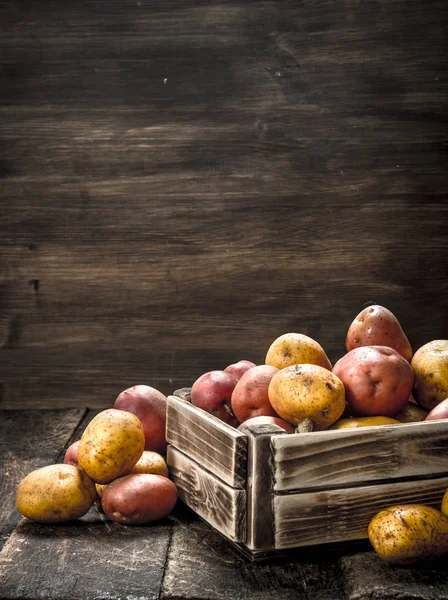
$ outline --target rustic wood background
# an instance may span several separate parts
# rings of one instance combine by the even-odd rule
[[[432,339],[447,337],[448,280],[446,267],[448,212],[447,196],[448,92],[447,0],[163,0],[94,0],[88,2],[61,0],[1,0],[0,5],[0,408],[110,406],[120,391],[136,383],[148,383],[167,393],[190,383],[202,372],[245,358],[262,363],[269,343],[282,332],[301,331],[320,341],[333,361],[343,355],[345,334],[352,319],[369,302],[381,303],[396,313],[415,348]]]

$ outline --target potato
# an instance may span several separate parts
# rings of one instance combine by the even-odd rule
[[[280,417],[290,423],[297,425],[308,419],[312,421],[314,430],[326,429],[340,418],[345,408],[345,396],[344,387],[340,379],[327,369],[318,365],[306,364],[298,364],[281,370],[274,375],[270,383],[268,392],[271,405]]]
[[[142,424],[145,437],[145,450],[154,451],[160,453],[165,453],[167,445],[165,436],[166,432],[166,421],[167,401],[166,396],[156,389],[146,385],[136,385],[121,392],[115,401],[114,408],[132,413],[138,417]]]
[[[268,388],[273,375],[280,371],[276,368],[268,365],[259,365],[250,369],[244,373],[237,383],[233,391],[231,398],[231,407],[234,414],[238,421],[243,422],[252,417],[261,416],[277,416],[277,415],[270,403],[268,395]]]
[[[106,515],[113,520],[123,524],[142,524],[159,520],[167,516],[173,508],[177,499],[177,489],[173,482],[165,477],[153,474],[130,474],[115,480],[104,488],[102,499],[102,507]]]
[[[448,551],[448,518],[441,512],[431,507],[417,504],[408,504],[386,508],[373,517],[368,527],[368,537],[377,554],[387,562],[400,565],[410,565],[423,560],[438,558]]]
[[[303,334],[297,333],[286,333],[277,338],[270,346],[266,355],[265,364],[281,369],[298,364],[314,364],[322,367],[331,370],[332,366],[322,346],[315,340]]]
[[[441,506],[442,513],[448,517],[448,489],[447,489],[444,495],[442,502],[442,508]]]
[[[28,474],[19,484],[16,497],[16,505],[19,512],[24,516],[34,521],[45,523],[56,523],[78,519],[87,513],[96,496],[95,485],[85,472],[73,465],[65,464],[55,464],[38,469]]]
[[[393,313],[383,306],[377,305],[372,305],[364,309],[359,313],[350,326],[346,338],[346,349],[349,351],[357,347],[378,345],[392,347],[408,361],[410,361],[412,356],[412,348],[398,320]]]
[[[414,402],[408,401],[403,410],[398,413],[393,418],[403,423],[418,422],[423,421],[427,418],[428,412],[415,404]]]
[[[191,400],[192,404],[215,416],[226,423],[237,426],[237,420],[233,414],[231,407],[231,397],[234,389],[238,381],[237,377],[231,373],[218,370],[213,370],[202,375],[194,382],[191,391]]]
[[[394,349],[384,346],[365,346],[351,350],[334,364],[333,373],[340,378],[345,387],[347,404],[349,412],[356,416],[385,416],[392,417],[404,408],[412,391],[413,373],[409,363]]]
[[[95,416],[85,429],[80,441],[78,458],[80,467],[97,483],[104,484],[108,483],[124,474],[128,473],[138,461],[143,453],[145,442],[143,427],[139,419],[132,413],[114,409],[107,409]]]
[[[241,360],[236,363],[231,364],[224,369],[224,372],[227,372],[233,375],[239,380],[245,372],[250,369],[256,366],[256,364],[250,361],[246,360]]]
[[[69,446],[64,456],[63,463],[66,464],[70,464],[75,466],[79,466],[78,460],[79,446],[80,441],[75,442]]]
[[[243,431],[250,426],[255,425],[276,425],[285,430],[289,434],[295,433],[295,427],[291,424],[287,422],[279,417],[267,416],[257,416],[250,418],[239,425],[238,430]]]
[[[427,415],[425,420],[429,421],[432,420],[448,419],[448,398],[447,398],[433,408]]]
[[[328,429],[333,430],[338,430],[356,428],[366,427],[370,426],[393,425],[401,424],[399,420],[393,419],[389,417],[376,416],[374,417],[365,417],[353,418],[341,419],[337,421]]]
[[[157,474],[168,478],[169,473],[167,465],[162,455],[152,451],[144,451],[141,457],[128,474],[152,474]],[[95,486],[99,497],[102,497],[103,492],[107,484],[100,484],[96,483]]]
[[[414,381],[413,394],[418,404],[430,411],[445,399],[448,398],[448,340],[433,340],[417,350],[412,359],[411,364],[414,371]]]

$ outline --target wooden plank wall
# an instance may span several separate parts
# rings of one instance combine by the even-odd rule
[[[435,338],[447,337],[448,280],[446,272],[448,95],[446,70],[448,10],[445,0],[376,0],[368,3],[351,0],[93,0],[87,3],[62,0],[3,0],[0,11],[0,408],[110,406],[120,391],[134,384],[147,383],[167,393],[190,384],[202,372],[245,358],[261,363],[270,342],[284,331],[300,331],[317,338],[333,361],[343,355],[346,327],[367,302],[375,301],[395,311],[415,347]]]

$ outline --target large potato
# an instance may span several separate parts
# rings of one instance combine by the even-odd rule
[[[203,374],[194,382],[191,391],[191,400],[192,404],[208,412],[226,423],[237,426],[238,422],[233,413],[231,407],[231,397],[238,380],[237,375],[220,370],[214,370]]]
[[[87,426],[80,440],[78,456],[79,465],[96,483],[105,484],[129,472],[140,458],[144,450],[145,438],[142,424],[138,418],[132,413],[114,409],[108,409],[99,413]]]
[[[306,364],[298,364],[281,370],[273,376],[269,386],[269,398],[272,406],[280,417],[290,423],[297,425],[308,419],[312,421],[314,430],[326,429],[340,418],[345,408],[345,396],[344,387],[340,379],[327,369],[318,365]]]
[[[104,511],[109,518],[123,524],[142,524],[162,519],[170,513],[177,500],[177,489],[173,482],[167,478],[159,475],[149,474],[131,474],[120,478],[107,485],[102,494],[102,506]]]
[[[412,356],[412,348],[398,320],[393,313],[383,306],[377,305],[372,305],[364,309],[359,313],[350,326],[346,338],[346,349],[349,351],[357,347],[378,345],[391,347],[398,351],[409,362]]]
[[[414,382],[413,395],[418,404],[430,411],[441,402],[448,397],[448,340],[433,340],[417,350],[412,359],[411,363],[415,377]]]
[[[330,430],[337,430],[359,428],[372,426],[391,425],[399,425],[401,421],[387,417],[378,416],[374,417],[365,417],[353,418],[341,419],[337,421],[330,428]]]
[[[267,365],[259,365],[250,369],[243,374],[237,383],[233,391],[231,398],[231,407],[234,414],[239,422],[243,422],[252,417],[261,416],[277,416],[275,411],[270,403],[268,393],[269,385],[272,378],[279,370],[277,368]]]
[[[315,340],[303,334],[297,333],[286,333],[275,339],[269,348],[266,356],[265,363],[267,365],[273,366],[279,369],[283,369],[296,364],[314,364],[322,367],[331,370],[332,366],[322,346]]]
[[[80,518],[87,513],[96,496],[95,485],[85,472],[73,465],[65,464],[55,464],[38,469],[28,474],[20,483],[17,491],[16,500],[17,509],[24,516],[35,521],[45,523],[54,523],[68,521]]]
[[[371,543],[378,555],[387,562],[402,565],[410,565],[422,560],[437,558],[448,552],[448,518],[438,510],[424,505],[414,504],[393,506],[379,512],[371,521],[368,528],[368,535]]]
[[[145,437],[145,450],[160,452],[165,452],[167,446],[166,437],[166,421],[167,401],[166,396],[156,389],[150,386],[144,385],[136,385],[121,392],[114,403],[114,408],[132,413],[138,417],[142,424]]]
[[[413,373],[409,363],[394,349],[384,346],[366,346],[351,350],[336,363],[332,372],[341,379],[345,387],[347,404],[350,413],[357,416],[385,416],[392,417],[404,408],[412,391]]]

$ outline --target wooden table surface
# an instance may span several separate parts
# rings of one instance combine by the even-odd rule
[[[94,508],[80,520],[69,524],[49,525],[35,524],[19,516],[14,505],[16,487],[23,476],[32,470],[61,460],[66,447],[80,436],[85,426],[96,412],[87,410],[62,410],[0,411],[0,485],[2,492],[0,511],[0,599],[88,600],[185,599],[190,600],[265,599],[342,600],[347,599],[448,600],[448,577],[445,558],[417,569],[390,567],[378,559],[367,543],[356,543],[330,551],[324,547],[303,549],[283,559],[260,564],[250,562],[182,504],[178,504],[170,517],[154,525],[129,527],[110,522]]]

